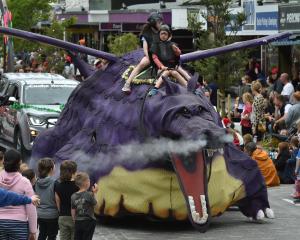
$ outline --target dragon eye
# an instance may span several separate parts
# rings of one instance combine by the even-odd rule
[[[190,118],[191,116],[191,111],[187,108],[185,107],[181,109],[180,112],[181,115],[187,118]]]
[[[183,115],[184,114],[186,114],[190,113],[189,108],[188,110],[185,106],[182,110]]]

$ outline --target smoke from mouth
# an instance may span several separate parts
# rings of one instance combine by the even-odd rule
[[[97,153],[96,155],[92,156],[80,150],[73,153],[71,159],[77,162],[78,166],[78,170],[87,172],[94,171],[98,169],[106,169],[110,168],[114,166],[126,164],[133,165],[144,165],[150,162],[155,161],[159,159],[163,160],[165,156],[171,152],[177,154],[184,155],[188,155],[193,152],[198,151],[206,145],[206,140],[202,138],[195,140],[181,140],[177,141],[166,138],[162,138],[158,139],[153,139],[144,143],[132,142],[128,144],[117,147],[114,150],[107,153]]]

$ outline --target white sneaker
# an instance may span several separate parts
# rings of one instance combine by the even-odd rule
[[[123,85],[122,91],[126,93],[130,93],[131,91],[130,83],[125,82],[124,87]]]

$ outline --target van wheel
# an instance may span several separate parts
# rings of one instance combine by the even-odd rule
[[[28,162],[30,157],[30,151],[27,150],[23,144],[21,133],[19,130],[16,134],[15,141],[15,146],[16,150],[20,152],[21,156],[23,162]]]

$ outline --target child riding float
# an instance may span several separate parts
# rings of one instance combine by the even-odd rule
[[[181,51],[174,42],[170,42],[172,35],[170,29],[168,25],[162,25],[159,31],[159,35],[160,41],[152,44],[150,51],[152,55],[153,60],[155,64],[158,69],[158,73],[159,77],[156,83],[154,88],[149,92],[149,96],[152,96],[156,94],[158,89],[163,82],[163,77],[173,76],[180,84],[186,87],[187,85],[187,81],[191,78],[188,74],[182,67],[178,66],[179,62],[179,58]]]
[[[141,39],[142,45],[144,52],[144,56],[136,67],[134,68],[129,77],[125,83],[122,89],[122,91],[126,93],[130,93],[131,89],[130,85],[133,79],[144,69],[149,66],[152,60],[149,51],[153,42],[158,42],[159,40],[158,32],[163,21],[162,15],[160,13],[155,12],[151,13],[147,21],[149,22],[145,24],[141,33]]]

